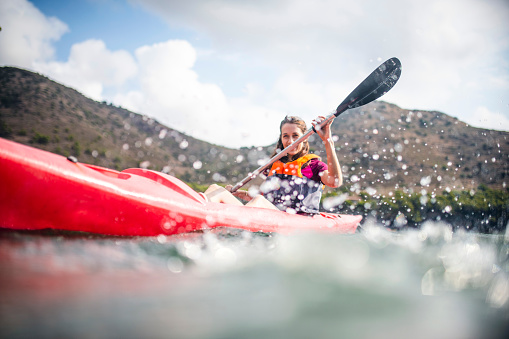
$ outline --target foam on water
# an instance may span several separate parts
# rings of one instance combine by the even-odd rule
[[[11,337],[22,337],[37,333],[39,337],[108,337],[249,338],[273,337],[282,338],[504,338],[507,333],[509,313],[509,236],[453,232],[447,224],[426,222],[421,229],[392,232],[369,220],[364,225],[362,233],[353,235],[305,234],[290,236],[260,234],[228,229],[186,236],[143,238],[108,238],[67,235],[45,235],[17,232],[1,232],[0,247],[1,296],[0,309],[1,334]]]

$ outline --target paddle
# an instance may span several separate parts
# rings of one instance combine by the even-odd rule
[[[398,58],[391,58],[386,61],[376,69],[349,94],[341,104],[337,107],[336,112],[328,116],[319,124],[319,128],[323,127],[331,120],[338,116],[345,111],[349,109],[359,107],[369,103],[379,98],[389,91],[398,81],[401,74],[401,64]],[[260,167],[233,187],[231,192],[235,192],[251,180],[255,178],[275,162],[297,147],[300,143],[304,141],[312,134],[316,132],[315,128],[313,127],[294,142],[272,158],[264,165]]]

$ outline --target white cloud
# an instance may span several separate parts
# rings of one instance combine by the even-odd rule
[[[107,99],[143,114],[151,116],[172,127],[204,140],[233,147],[257,144],[267,144],[274,141],[276,132],[267,133],[267,123],[276,124],[283,113],[252,103],[253,96],[248,93],[244,97],[227,98],[219,86],[215,84],[202,82],[194,69],[197,57],[195,48],[185,41],[174,40],[138,48],[134,56],[123,50],[111,51],[102,40],[91,39],[72,45],[68,59],[64,61],[54,61],[53,42],[58,40],[67,30],[67,26],[56,18],[48,18],[30,3],[23,0],[13,1],[7,0],[0,3],[0,16],[2,27],[0,38],[0,62],[31,69],[44,74],[63,84],[74,88],[91,98],[99,101]],[[127,84],[131,79],[135,84],[134,89]]]
[[[302,74],[301,79],[307,82],[289,84],[300,95],[291,95],[305,105],[313,94],[298,91],[311,83],[321,84],[323,91],[333,87],[345,90],[336,94],[339,102],[359,81],[376,67],[379,62],[396,55],[404,63],[401,82],[383,99],[407,108],[439,110],[462,119],[467,112],[473,112],[473,107],[484,105],[509,117],[508,102],[495,99],[487,87],[498,85],[509,92],[507,81],[509,72],[507,57],[509,53],[509,4],[504,0],[485,1],[481,0],[419,1],[338,0],[330,1],[283,0],[254,2],[233,2],[228,0],[181,2],[157,0],[135,0],[165,19],[172,26],[179,25],[199,33],[208,40],[218,57],[234,53],[238,60],[250,60],[253,64],[231,61],[232,72],[242,73],[245,68],[262,64],[276,71],[271,84],[266,83],[267,74],[253,72],[252,82],[257,82],[275,90],[269,96],[277,97],[280,104],[287,98],[278,85],[292,74]],[[288,102],[289,108],[296,102]]]
[[[89,40],[73,45],[67,62],[34,62],[34,69],[49,76],[59,82],[77,89],[87,96],[97,100],[102,100],[104,88],[110,86],[122,86],[126,81],[137,73],[137,66],[135,61],[131,54],[126,51],[109,51],[102,40]]]
[[[103,100],[103,89],[108,86],[120,86],[137,71],[135,62],[131,55],[124,51],[109,51],[101,40],[90,40],[73,45],[67,62],[54,61],[54,52],[53,43],[59,40],[64,33],[68,32],[67,25],[55,17],[47,17],[42,13],[31,3],[25,0],[2,0],[0,4],[0,23],[2,27],[0,34],[0,64],[22,67],[40,72],[66,85],[76,88],[84,94],[96,100]]]
[[[135,52],[140,71],[139,76],[140,89],[116,96],[114,102],[132,110],[146,114],[173,128],[184,132],[200,139],[234,147],[260,142],[264,138],[253,132],[253,128],[262,128],[263,120],[259,118],[260,113],[270,111],[261,107],[257,107],[247,100],[241,98],[233,99],[228,99],[218,85],[200,82],[198,75],[193,69],[196,59],[196,52],[189,42],[181,40],[171,40],[166,42],[138,48]],[[258,116],[257,121],[253,121],[253,115]]]
[[[474,114],[467,116],[464,121],[469,124],[473,126],[478,127],[489,129],[502,130],[509,130],[509,118],[501,113],[499,112],[491,112],[488,108],[480,106],[476,108]]]
[[[275,82],[269,93],[266,94],[267,98],[264,104],[269,107],[273,107],[292,115],[297,115],[301,117],[305,120],[310,121],[319,115],[326,115],[332,113],[340,102],[345,98],[354,87],[349,88],[345,86],[341,87],[334,83],[318,82],[310,80],[304,72],[300,71],[290,71],[281,75]]]
[[[68,31],[67,25],[55,17],[47,17],[43,14],[31,3],[25,0],[2,0],[0,3],[0,23],[2,30],[0,33],[0,65],[14,65],[26,68],[32,68],[34,62],[51,59],[54,55],[54,50],[52,43],[58,40],[62,35]]]
[[[198,76],[192,69],[196,59],[196,53],[192,46],[186,41],[167,41],[169,42],[155,44],[151,46],[144,46],[137,49],[135,54],[140,68],[139,81],[141,85],[140,92],[131,92],[130,96],[135,96],[135,101],[138,105],[138,111],[155,117],[178,129],[185,129],[189,132],[195,129],[187,121],[195,122],[197,126],[204,120],[209,121],[211,115],[222,118],[227,108],[226,98],[218,87],[212,84],[203,84],[198,81]]]
[[[140,3],[165,19],[172,28],[178,25],[192,32],[198,38],[192,42],[181,40],[171,40],[138,48],[133,55],[123,50],[112,51],[100,40],[89,40],[73,44],[68,61],[54,61],[52,45],[68,28],[56,18],[47,18],[28,2],[8,0],[0,3],[0,20],[3,29],[0,33],[0,63],[12,63],[37,70],[98,100],[104,99],[153,117],[170,126],[204,140],[233,147],[268,144],[276,140],[278,124],[285,114],[299,115],[308,121],[317,116],[330,113],[359,82],[388,57],[398,56],[404,65],[401,81],[383,99],[406,108],[439,110],[475,125],[508,130],[508,120],[509,65],[506,57],[509,52],[509,5],[502,0],[403,1],[351,0],[286,0],[247,2],[224,0],[171,1],[155,0],[130,0]]]

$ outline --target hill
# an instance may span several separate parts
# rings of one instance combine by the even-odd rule
[[[73,155],[83,162],[120,170],[131,167],[142,167],[165,172],[189,182],[205,184],[213,182],[221,182],[236,176],[242,177],[254,166],[259,158],[266,154],[255,148],[239,151],[201,141],[170,128],[149,117],[137,114],[104,102],[100,103],[85,97],[74,89],[68,88],[41,75],[12,67],[1,67],[0,72],[0,137],[6,138],[66,156]]]
[[[215,182],[235,183],[260,165],[271,153],[273,145],[236,150],[208,143],[191,137],[162,124],[153,119],[104,102],[100,103],[87,98],[78,92],[33,72],[11,67],[0,67],[0,136],[5,138],[67,156],[74,154],[80,161],[120,170],[131,167],[143,167],[165,172],[192,183],[205,185]],[[509,147],[509,133],[475,128],[443,113],[418,110],[406,110],[385,102],[379,101],[348,111],[337,118],[333,125],[337,151],[346,180],[344,189],[358,194],[361,190],[374,195],[384,194],[397,190],[409,192],[476,189],[481,184],[494,189],[505,189],[507,180]],[[311,149],[320,155],[325,156],[319,137],[310,138]]]
[[[413,191],[428,187],[435,191],[473,189],[482,184],[492,188],[501,189],[506,187],[508,169],[509,141],[509,133],[505,132],[475,128],[443,113],[432,111],[406,110],[384,102],[377,102],[352,110],[336,119],[332,129],[339,138],[337,143],[340,148],[337,153],[342,159],[344,173],[354,185],[358,184],[363,189],[372,188],[384,191],[396,189]]]

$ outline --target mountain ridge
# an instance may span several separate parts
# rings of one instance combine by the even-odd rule
[[[86,97],[74,90],[36,73],[12,67],[0,67],[0,137],[5,138],[67,156],[74,155],[83,162],[120,170],[131,167],[142,167],[165,172],[192,183],[207,185],[214,182],[235,183],[266,161],[272,152],[274,145],[233,149],[205,142],[184,134],[151,118],[104,102],[100,103]],[[376,101],[365,106],[349,110],[338,117],[332,126],[336,149],[345,178],[345,189],[355,194],[364,191],[383,194],[398,190],[410,192],[476,189],[480,185],[505,190],[508,170],[509,133],[472,127],[461,121],[438,111],[408,110],[383,101]],[[325,158],[325,153],[319,137],[313,135],[310,139],[310,150]],[[251,182],[257,186],[261,178]]]

